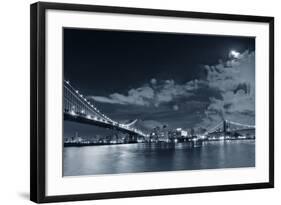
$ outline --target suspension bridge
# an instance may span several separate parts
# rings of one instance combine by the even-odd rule
[[[122,123],[114,120],[109,117],[102,112],[79,91],[72,86],[69,81],[64,81],[64,120],[73,121],[81,123],[93,125],[109,129],[111,129],[123,132],[133,136],[139,136],[147,139],[150,137],[150,133],[146,133],[139,129],[135,126],[137,119],[129,123]],[[206,131],[202,136],[223,136],[230,135],[236,133],[242,135],[255,132],[255,125],[244,124],[227,120],[222,120],[221,122]]]
[[[235,133],[241,135],[250,134],[255,135],[255,125],[252,125],[244,124],[228,120],[222,120],[222,121],[213,127],[207,130],[204,134],[204,136],[215,136],[224,135],[222,136],[230,135]]]
[[[64,120],[73,121],[81,123],[93,125],[105,128],[110,129],[116,130],[131,135],[143,137],[147,137],[150,136],[139,129],[133,126],[137,123],[137,119],[127,124],[118,122],[112,119],[106,115],[102,112],[79,91],[72,86],[69,81],[64,81],[64,85],[63,89],[64,93]]]

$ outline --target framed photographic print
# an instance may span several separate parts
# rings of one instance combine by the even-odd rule
[[[31,5],[31,182],[31,200],[38,203],[49,202],[130,197],[217,191],[270,188],[274,185],[274,18],[270,17],[132,8],[39,2]]]

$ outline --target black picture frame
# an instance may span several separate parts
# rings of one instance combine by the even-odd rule
[[[225,191],[236,190],[270,188],[274,188],[274,18],[262,16],[236,15],[210,13],[179,11],[136,8],[114,7],[90,5],[55,3],[39,2],[31,5],[30,10],[30,95],[30,181],[30,199],[35,202],[39,203],[84,200],[91,200],[117,198],[161,195],[180,194],[203,192]],[[131,14],[155,16],[178,17],[184,18],[207,19],[255,22],[261,22],[269,24],[269,117],[269,181],[261,183],[238,184],[234,184],[215,186],[176,188],[152,190],[146,190],[99,193],[78,194],[70,195],[46,196],[46,178],[45,152],[46,140],[45,136],[46,130],[45,124],[46,104],[46,100],[45,91],[46,87],[45,76],[46,71],[45,46],[45,40],[46,32],[45,28],[46,22],[46,10],[50,9],[76,11]]]

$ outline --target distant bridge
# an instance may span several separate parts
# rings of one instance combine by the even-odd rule
[[[205,135],[218,135],[225,134],[223,135],[234,133],[242,134],[247,133],[254,133],[255,131],[255,125],[242,124],[240,123],[227,120],[223,120],[215,126],[207,130],[204,134]]]
[[[70,84],[69,81],[64,81],[64,120],[73,121],[86,124],[93,125],[105,128],[117,130],[132,135],[137,135],[143,137],[148,137],[149,135],[138,129],[134,127],[134,126],[137,121],[137,119],[127,124],[121,123],[111,119],[103,113],[95,106],[81,93]]]

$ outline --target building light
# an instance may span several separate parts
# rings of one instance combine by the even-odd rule
[[[71,115],[75,116],[76,114],[72,109],[70,112]]]
[[[188,131],[182,130],[181,131],[181,136],[182,136],[186,137],[188,133],[186,132]]]

